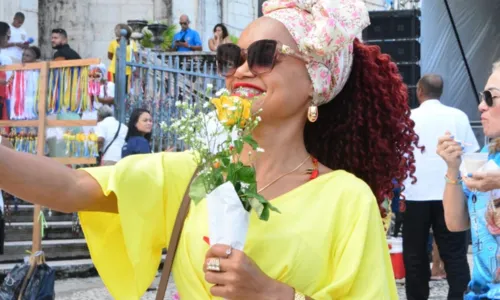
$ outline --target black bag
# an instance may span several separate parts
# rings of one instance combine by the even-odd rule
[[[55,271],[46,264],[44,260],[43,252],[39,251],[35,256],[30,256],[30,262],[15,266],[7,275],[0,289],[0,300],[55,300]]]

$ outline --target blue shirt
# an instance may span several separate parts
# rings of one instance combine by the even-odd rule
[[[199,35],[196,31],[189,28],[187,30],[183,31],[181,31],[175,34],[172,43],[172,49],[173,47],[175,50],[176,43],[174,42],[183,40],[188,43],[189,46],[202,46],[202,43]],[[182,52],[193,51],[189,48],[183,47],[179,47],[178,46],[177,51]]]
[[[151,149],[149,143],[145,137],[141,136],[133,136],[128,139],[128,140],[124,145],[122,149],[122,158],[123,158],[130,155],[139,154],[146,154],[151,153]]]
[[[500,262],[500,229],[486,220],[487,215],[491,216],[492,211],[491,209],[489,193],[477,192],[471,192],[464,184],[463,187],[468,202],[468,209],[471,225],[471,231],[473,259],[473,268],[471,282],[469,283],[468,290],[463,298],[466,300],[493,299],[500,299]],[[500,165],[500,153],[489,154],[489,160],[493,160],[496,164]],[[480,152],[488,153],[488,145]],[[490,231],[496,229],[496,235]]]

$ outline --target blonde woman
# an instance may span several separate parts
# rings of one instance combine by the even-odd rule
[[[471,279],[464,299],[500,299],[500,213],[498,209],[500,196],[498,192],[500,188],[500,172],[469,174],[460,174],[459,169],[463,152],[462,144],[454,140],[454,137],[448,133],[439,139],[437,152],[447,164],[446,183],[443,200],[446,224],[450,231],[463,231],[470,228],[471,232],[473,257],[474,261]],[[484,135],[490,138],[494,141],[481,150],[485,153],[489,153],[489,159],[500,166],[500,61],[494,64],[492,72],[481,95],[481,102],[478,108],[480,112]]]

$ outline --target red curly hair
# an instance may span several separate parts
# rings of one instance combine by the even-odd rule
[[[314,123],[308,122],[305,128],[304,137],[307,150],[326,166],[332,169],[342,169],[352,173],[366,182],[371,188],[376,197],[383,217],[386,211],[379,205],[388,197],[392,198],[393,178],[400,184],[409,176],[416,182],[413,150],[418,147],[418,136],[414,130],[414,123],[410,118],[407,87],[403,82],[396,65],[387,54],[381,54],[379,46],[366,45],[355,39],[354,44],[354,56],[351,74],[344,88],[334,100],[319,107],[319,119]]]

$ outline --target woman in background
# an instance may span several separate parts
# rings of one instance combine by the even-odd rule
[[[209,40],[209,49],[212,51],[216,51],[217,47],[222,44],[231,43],[231,42],[228,31],[225,25],[221,23],[220,23],[216,25],[215,26],[213,30],[214,33],[214,37]]]
[[[22,59],[22,63],[32,63],[38,61],[41,57],[41,51],[38,47],[34,46],[30,46],[23,51]]]
[[[151,115],[149,111],[145,109],[135,109],[132,113],[128,125],[129,130],[125,139],[125,143],[122,149],[122,158],[130,155],[139,154],[144,154],[151,153],[151,149],[150,145],[152,126],[152,119]]]
[[[105,106],[109,106],[114,113],[115,88],[115,84],[111,82],[106,79],[106,69],[105,65],[101,63],[102,64],[90,66],[89,80],[94,82],[98,84],[97,86],[99,91],[95,91],[94,101],[92,102],[93,108],[91,111],[87,111],[82,113],[82,120],[98,120],[98,111],[101,107]],[[82,129],[88,134],[90,130],[95,129],[93,126],[87,126]]]

